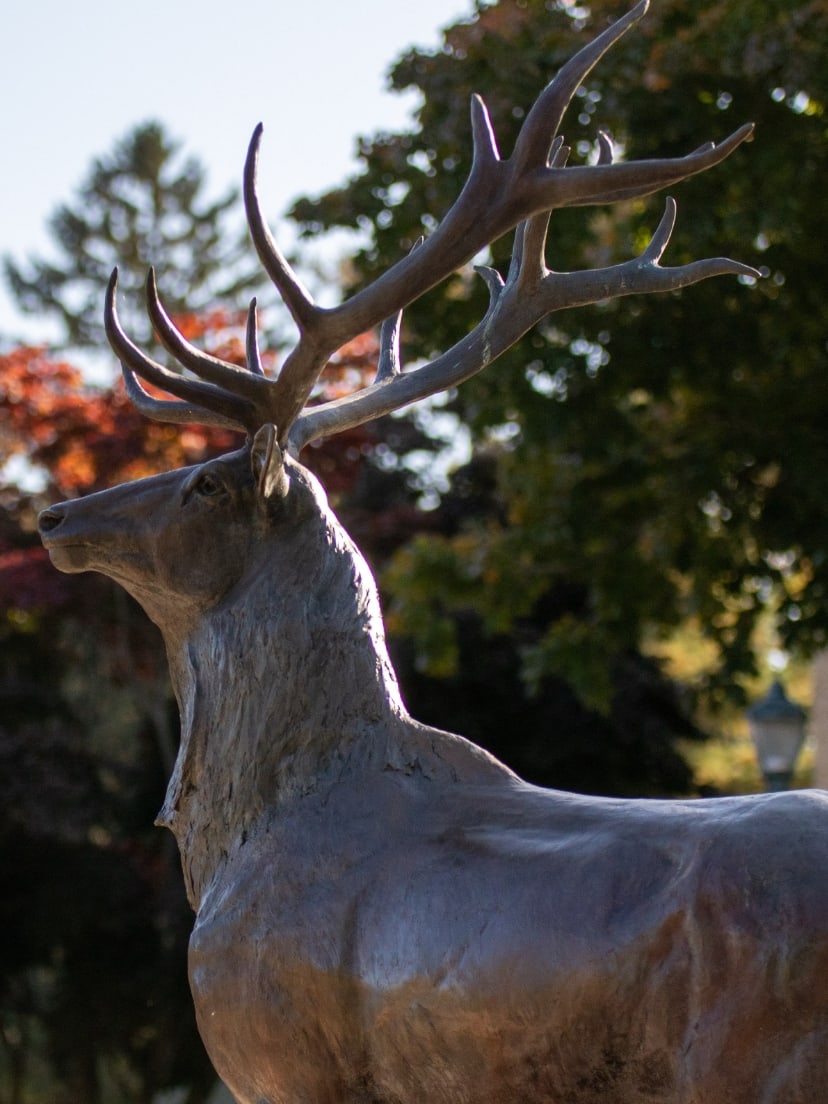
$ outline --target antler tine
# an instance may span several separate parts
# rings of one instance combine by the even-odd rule
[[[641,256],[606,268],[568,273],[549,272],[543,261],[543,234],[546,216],[537,216],[521,224],[518,237],[519,263],[512,268],[505,285],[493,270],[482,270],[490,290],[490,305],[482,321],[456,345],[429,364],[356,393],[303,411],[292,430],[290,446],[296,453],[310,441],[362,423],[466,381],[507,349],[550,312],[642,292],[663,292],[677,290],[713,276],[729,274],[758,278],[762,275],[753,267],[723,257],[706,259],[673,268],[662,268],[658,263],[668,243],[675,219],[676,202],[669,197],[659,225]]]
[[[527,201],[527,207],[552,209],[573,206],[586,206],[616,202],[622,199],[644,197],[717,165],[753,134],[754,124],[747,122],[718,144],[710,143],[683,157],[625,162],[599,161],[597,165],[568,167],[563,173],[553,167],[537,173],[527,181],[527,194],[537,197]]]
[[[120,325],[116,307],[117,279],[117,267],[111,275],[106,294],[104,317],[106,335],[120,361],[130,396],[136,397],[142,411],[157,420],[203,422],[208,418],[210,423],[247,431],[257,420],[251,403],[245,399],[228,393],[211,384],[188,379],[162,366],[143,353],[131,340]],[[183,400],[182,404],[154,399],[139,386],[138,376]]]
[[[232,420],[199,406],[187,402],[157,399],[150,395],[142,388],[136,374],[122,361],[121,366],[127,394],[133,404],[142,414],[156,421],[178,424],[187,424],[206,425],[238,431],[244,428]]]
[[[151,321],[163,345],[183,366],[198,376],[228,392],[235,393],[255,404],[261,404],[267,387],[266,381],[261,378],[262,372],[250,371],[222,361],[198,349],[187,341],[174,324],[159,298],[154,270],[151,266],[146,283],[147,309]]]
[[[601,165],[606,164],[610,164],[613,162],[614,152],[612,139],[610,134],[606,130],[602,129],[598,132],[599,151],[597,164]]]
[[[273,239],[262,211],[257,189],[258,162],[263,126],[260,122],[254,130],[249,146],[244,168],[243,183],[243,196],[251,237],[263,266],[278,290],[301,332],[311,329],[319,313],[319,309]]]
[[[401,370],[400,345],[402,310],[383,321],[380,331],[380,343],[378,363],[374,383],[380,383],[399,374]]]
[[[258,340],[257,317],[257,299],[253,297],[249,305],[246,329],[246,363],[249,371],[260,377],[264,377],[264,371],[261,359]]]
[[[400,344],[402,317],[402,311],[399,310],[382,322],[380,333],[379,353],[377,369],[374,382],[378,383],[400,373],[401,369]],[[412,253],[423,245],[425,238],[421,235],[414,243],[408,253]]]
[[[561,69],[536,100],[523,123],[511,159],[517,171],[522,172],[544,163],[549,149],[550,140],[557,132],[565,112],[576,90],[606,52],[632,27],[639,22],[649,8],[649,0],[642,0],[638,4],[572,57]]]
[[[546,274],[545,257],[545,249],[551,211],[543,211],[518,224],[515,233],[513,253],[506,283],[517,281],[522,287],[535,280],[539,280]],[[560,168],[565,166],[571,151],[570,147],[564,144],[563,139],[559,137],[555,141],[549,153],[548,162],[549,167]]]

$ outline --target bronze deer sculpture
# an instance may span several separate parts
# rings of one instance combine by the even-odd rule
[[[296,459],[305,444],[449,387],[479,371],[550,311],[629,293],[672,290],[718,274],[756,274],[730,259],[709,259],[670,269],[658,265],[673,226],[673,202],[641,257],[602,270],[556,274],[544,264],[546,227],[551,209],[642,196],[717,164],[748,136],[750,126],[679,159],[614,163],[605,138],[597,165],[569,168],[557,128],[572,94],[600,57],[647,9],[645,0],[565,64],[527,116],[511,158],[501,160],[483,102],[473,100],[474,163],[462,193],[432,236],[370,286],[333,310],[313,303],[267,232],[256,193],[257,130],[245,168],[245,195],[252,240],[299,327],[299,340],[275,381],[262,373],[251,306],[245,369],[218,361],[187,344],[164,311],[150,277],[148,310],[160,338],[192,375],[172,373],[137,350],[117,321],[114,278],[106,301],[108,333],[135,403],[152,418],[233,426],[249,434],[244,448],[215,460],[54,506],[40,516],[42,539],[61,571],[102,571],[130,590],[163,632],[181,716],[181,746],[159,821],[176,834],[195,920],[190,949],[190,978],[201,1032],[216,1069],[241,1104],[588,1104],[597,1100],[622,1104],[822,1104],[828,1089],[828,803],[817,792],[692,802],[606,800],[535,788],[461,737],[419,725],[405,710],[385,648],[375,586],[365,563],[330,512],[318,484]],[[399,311],[513,226],[517,240],[508,278],[484,269],[491,302],[481,324],[434,362],[404,373],[398,357]],[[305,407],[323,364],[345,341],[385,320],[375,384],[352,396]],[[164,388],[173,399],[150,398],[138,377]]]

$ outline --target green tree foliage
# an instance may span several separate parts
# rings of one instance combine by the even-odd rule
[[[419,640],[424,666],[443,672],[457,662],[456,615],[473,608],[490,635],[509,631],[544,608],[554,609],[541,635],[522,648],[523,676],[530,687],[552,674],[565,677],[584,701],[608,705],[614,663],[690,619],[716,644],[718,657],[698,684],[714,697],[753,669],[752,633],[765,606],[777,606],[782,643],[804,651],[824,645],[828,631],[828,515],[822,477],[828,459],[824,232],[821,224],[826,161],[828,6],[823,0],[780,0],[772,6],[752,0],[655,0],[646,18],[607,55],[577,94],[562,127],[577,164],[593,156],[598,127],[608,128],[622,157],[679,156],[754,119],[757,137],[719,167],[676,187],[680,219],[665,263],[725,254],[756,264],[767,276],[756,284],[720,278],[675,294],[624,299],[552,317],[513,352],[461,387],[451,405],[473,429],[477,447],[496,446],[499,517],[470,518],[455,535],[405,547],[388,577],[393,623]],[[343,187],[293,210],[306,235],[343,225],[367,231],[367,244],[354,261],[358,281],[366,281],[395,260],[448,209],[468,171],[470,145],[467,103],[473,90],[484,94],[505,157],[525,111],[562,62],[626,7],[615,0],[578,4],[540,0],[501,0],[448,30],[441,51],[408,53],[391,70],[394,87],[419,89],[424,99],[413,130],[361,141],[361,171]],[[639,250],[660,217],[664,197],[557,214],[552,219],[547,262],[559,271],[622,260]],[[462,272],[407,313],[410,354],[428,355],[449,345],[481,317],[487,296],[481,282]],[[422,601],[412,599],[412,579],[438,618],[425,633]],[[494,244],[493,261],[502,268],[511,243]]]
[[[22,263],[5,257],[5,276],[16,302],[24,312],[57,320],[66,346],[101,349],[106,346],[102,323],[102,290],[117,264],[124,312],[136,337],[146,343],[150,336],[141,292],[149,266],[155,265],[166,304],[176,315],[197,314],[217,306],[238,306],[242,295],[259,277],[251,263],[246,235],[233,225],[239,200],[235,190],[216,200],[205,199],[205,170],[196,158],[183,156],[181,148],[156,121],[135,126],[108,155],[96,159],[72,203],[61,205],[50,218],[49,227],[57,255],[55,260],[33,257]]]
[[[482,452],[452,474],[450,486],[435,511],[415,510],[403,484],[390,482],[387,472],[377,484],[370,462],[364,465],[372,509],[358,513],[359,495],[351,495],[340,513],[383,575],[389,604],[390,646],[407,705],[417,719],[464,734],[505,761],[525,779],[543,785],[596,794],[638,796],[680,795],[696,792],[692,771],[684,757],[684,746],[704,735],[689,719],[688,702],[654,662],[633,651],[614,657],[606,677],[612,687],[607,709],[601,713],[584,705],[562,676],[527,679],[525,654],[542,640],[548,625],[583,600],[576,587],[562,585],[546,594],[526,616],[493,618],[475,602],[479,581],[473,566],[477,532],[503,520],[503,506],[498,497],[496,455]],[[459,562],[446,551],[463,546],[469,554],[458,579]],[[399,435],[399,419],[391,429],[380,425],[378,432]],[[497,590],[497,579],[486,581]],[[363,524],[367,515],[374,527]]]

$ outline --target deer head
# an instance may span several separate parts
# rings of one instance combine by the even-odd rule
[[[199,465],[146,478],[47,509],[40,514],[39,527],[55,567],[67,572],[97,570],[111,577],[133,594],[162,629],[191,622],[217,602],[250,571],[263,535],[277,529],[286,535],[308,516],[318,516],[322,489],[304,468],[281,454],[273,425],[261,425],[245,448]]]

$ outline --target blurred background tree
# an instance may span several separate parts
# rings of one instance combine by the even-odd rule
[[[241,221],[236,189],[215,200],[205,198],[206,173],[198,158],[187,156],[159,122],[149,121],[132,128],[115,146],[112,153],[96,158],[72,202],[59,206],[47,223],[55,247],[56,259],[32,257],[21,263],[6,255],[4,265],[8,285],[21,311],[57,322],[60,347],[101,350],[106,344],[101,313],[101,291],[117,265],[125,318],[136,338],[149,345],[153,337],[142,306],[147,270],[154,265],[167,307],[177,315],[197,315],[217,307],[238,307],[247,291],[260,280]]]

